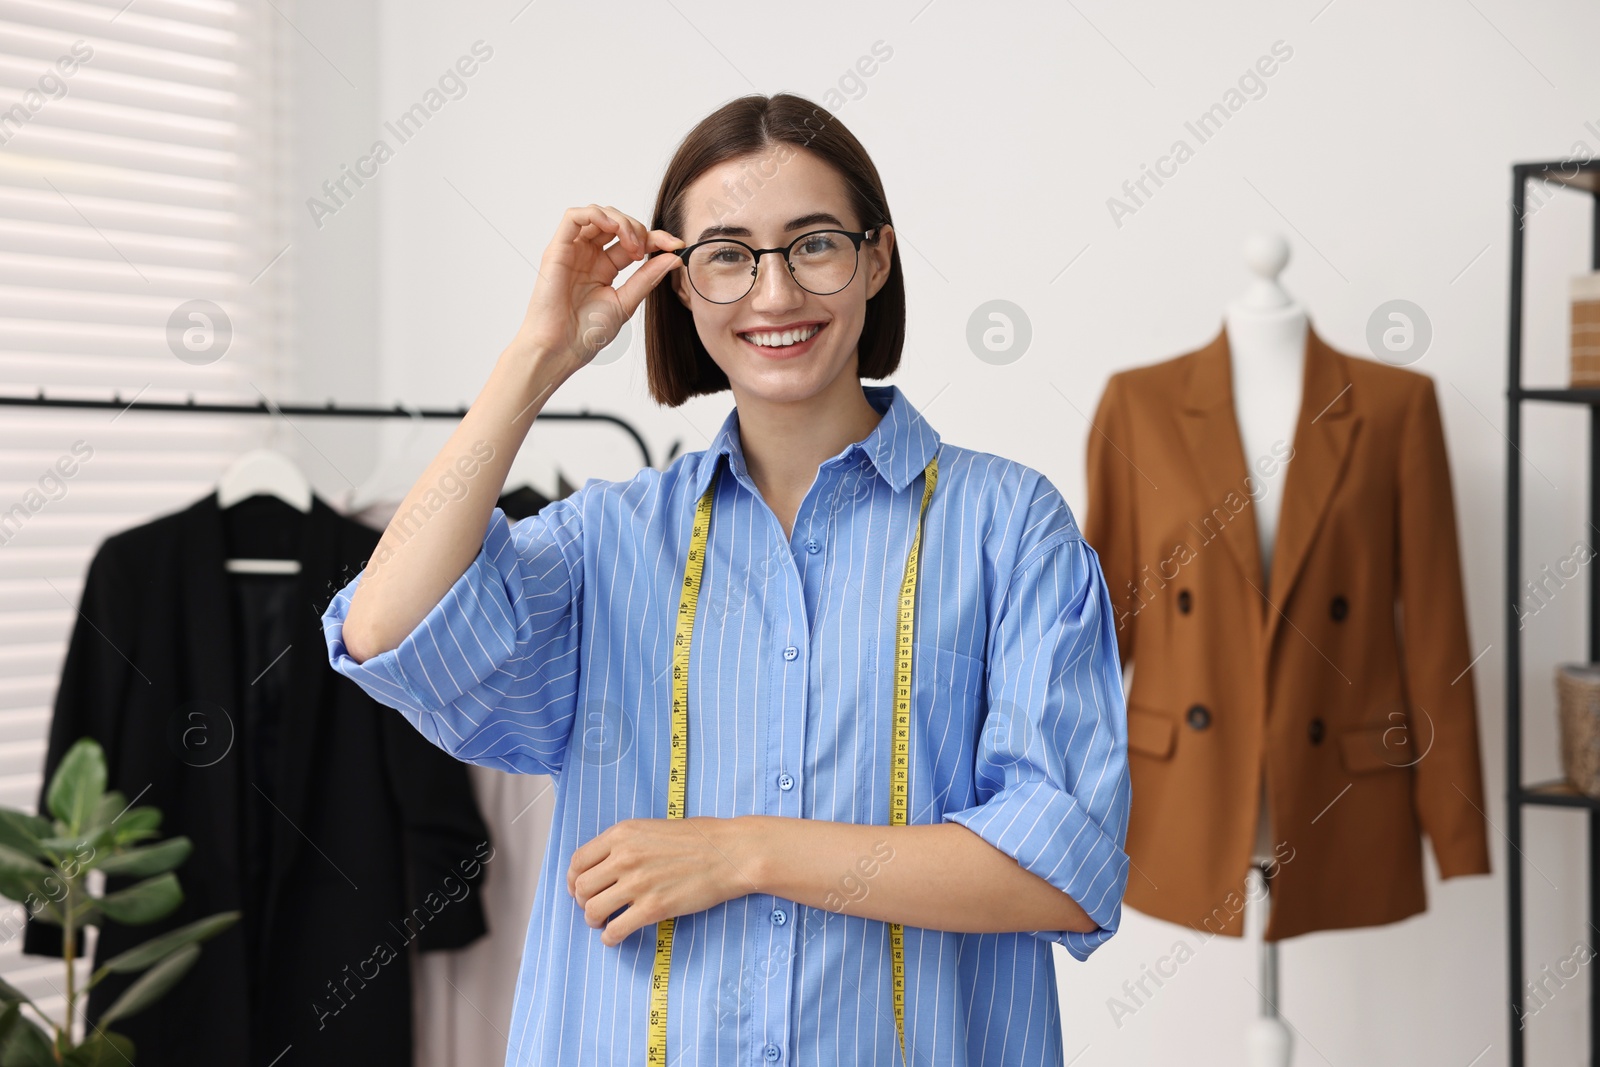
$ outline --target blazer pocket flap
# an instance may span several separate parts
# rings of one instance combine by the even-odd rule
[[[1173,720],[1166,715],[1130,706],[1128,710],[1127,726],[1128,744],[1130,748],[1153,757],[1165,758],[1171,755],[1176,729]]]
[[[1408,765],[1406,753],[1388,747],[1391,733],[1398,731],[1403,738],[1404,728],[1376,726],[1345,731],[1340,738],[1342,762],[1346,770],[1355,773],[1401,769]]]

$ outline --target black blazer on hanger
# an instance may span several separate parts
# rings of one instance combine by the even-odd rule
[[[139,1065],[267,1065],[291,1046],[283,1064],[410,1064],[412,1047],[409,945],[421,950],[460,948],[486,932],[479,888],[493,851],[464,766],[428,742],[395,713],[328,668],[319,614],[377,547],[378,533],[338,515],[319,499],[289,527],[298,539],[301,574],[281,582],[273,611],[235,609],[241,578],[226,574],[225,517],[214,494],[179,512],[107,539],[91,562],[57,697],[45,768],[45,786],[72,742],[94,736],[107,752],[109,787],[163,811],[162,836],[188,835],[194,852],[176,871],[186,898],[174,915],[149,926],[106,925],[96,948],[97,963],[178,925],[221,911],[243,909],[247,917],[205,944],[195,967],[157,1004],[112,1026],[135,1042]],[[29,920],[23,951],[60,956],[60,928]],[[87,1016],[93,1023],[135,976],[112,976],[91,991]],[[261,624],[289,650],[263,671],[242,649],[265,647]],[[262,713],[262,686],[280,686]],[[112,878],[108,892],[137,881]]]

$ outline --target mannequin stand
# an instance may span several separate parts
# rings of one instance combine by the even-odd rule
[[[1292,1035],[1276,1009],[1279,1001],[1278,976],[1278,943],[1261,940],[1258,945],[1260,1016],[1247,1031],[1247,1061],[1250,1067],[1288,1067],[1292,1057]],[[1264,932],[1270,901],[1270,894],[1265,865],[1253,864],[1248,876],[1251,882],[1249,900],[1260,900],[1260,905],[1250,910],[1259,916],[1254,937]]]

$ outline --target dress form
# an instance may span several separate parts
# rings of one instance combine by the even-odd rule
[[[1308,320],[1305,311],[1275,280],[1288,260],[1287,244],[1277,235],[1256,235],[1247,241],[1244,252],[1247,264],[1257,277],[1245,295],[1227,306],[1225,327],[1230,355],[1234,410],[1251,486],[1264,590],[1268,584],[1288,463],[1279,462],[1258,466],[1257,460],[1282,454],[1282,444],[1292,445],[1303,390],[1304,358]],[[1264,785],[1254,855],[1255,862],[1269,862],[1273,852]]]
[[[1263,590],[1269,577],[1288,462],[1256,463],[1259,459],[1283,454],[1280,441],[1292,446],[1302,398],[1308,318],[1303,308],[1278,284],[1277,277],[1288,261],[1288,246],[1279,234],[1255,234],[1244,246],[1245,261],[1256,277],[1243,297],[1227,305],[1225,327],[1229,349],[1234,410],[1250,482],[1262,567]],[[1292,1051],[1291,1037],[1277,1010],[1278,945],[1263,942],[1259,949],[1261,1015],[1248,1033],[1249,1062],[1255,1067],[1288,1067]],[[1256,841],[1252,851],[1252,899],[1261,918],[1256,928],[1264,928],[1268,897],[1262,880],[1275,854],[1263,774]]]

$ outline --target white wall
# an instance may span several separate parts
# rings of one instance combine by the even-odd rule
[[[911,325],[899,384],[948,440],[1019,459],[1045,472],[1081,513],[1086,420],[1109,373],[1203,345],[1246,283],[1239,244],[1255,228],[1280,230],[1295,247],[1285,281],[1335,347],[1363,354],[1366,319],[1381,302],[1403,296],[1426,309],[1435,341],[1417,368],[1436,377],[1451,450],[1475,648],[1489,648],[1476,667],[1496,874],[1430,885],[1430,912],[1388,928],[1294,939],[1283,948],[1282,1007],[1300,1037],[1299,1064],[1506,1063],[1502,570],[1509,165],[1565,157],[1581,142],[1600,153],[1600,13],[1586,3],[1353,3],[1111,4],[811,3],[802,8],[682,1],[589,8],[509,0],[391,1],[304,13],[303,30],[357,85],[307,59],[305,192],[370,149],[383,121],[410,107],[479,39],[494,55],[343,209],[314,231],[303,213],[301,367],[308,393],[438,404],[470,401],[520,319],[543,248],[564,208],[595,200],[647,220],[662,169],[677,141],[703,114],[744,92],[791,90],[820,100],[878,40],[893,52],[836,112],[875,156],[903,240]],[[1078,1065],[1240,1063],[1256,978],[1253,949],[1222,938],[1208,944],[1135,1015],[1114,1024],[1107,1001],[1189,933],[1128,911],[1122,933],[1082,966],[1060,957],[1068,1061]],[[1583,538],[1583,411],[1530,409],[1524,455],[1526,567],[1554,563]],[[1528,817],[1529,973],[1588,943],[1581,815],[1557,810]],[[1562,193],[1533,222],[1527,311],[1529,383],[1564,383],[1566,275],[1587,267],[1588,204]],[[639,335],[624,358],[569,380],[550,408],[617,411],[642,428],[658,458],[674,440],[702,449],[732,404],[727,394],[664,411],[648,400]],[[1528,626],[1528,779],[1556,774],[1552,665],[1582,657],[1583,594],[1574,583]],[[1184,128],[1281,39],[1294,52],[1246,105],[1133,215],[1114,224],[1106,201],[1187,132]],[[627,477],[639,459],[611,430],[536,428],[521,471],[544,486],[556,460],[574,477]],[[1033,324],[1032,349],[1009,367],[979,362],[964,343],[968,314],[994,297],[1020,304]],[[1531,1063],[1575,1062],[1586,1039],[1587,974],[1560,992],[1531,1024]],[[442,428],[414,442],[395,479],[402,487],[436,445]]]

